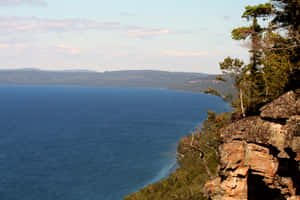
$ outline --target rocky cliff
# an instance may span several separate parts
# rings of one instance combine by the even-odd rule
[[[205,184],[204,192],[209,199],[214,200],[256,200],[260,199],[269,200],[279,200],[283,199],[294,200],[300,200],[300,171],[299,167],[300,157],[300,97],[291,90],[277,99],[261,108],[259,116],[252,116],[237,120],[220,130],[221,145],[219,147],[220,166],[217,177]]]

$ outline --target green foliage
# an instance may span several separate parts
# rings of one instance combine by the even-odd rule
[[[230,94],[225,96],[221,99],[225,102],[229,102],[229,103],[234,101],[234,98],[232,94]]]
[[[237,40],[244,40],[248,38],[251,34],[252,32],[252,28],[250,27],[242,27],[234,29],[233,28],[231,35],[232,33],[232,39]]]
[[[171,174],[167,179],[163,179],[157,183],[151,184],[135,193],[133,193],[125,197],[124,200],[206,200],[202,193],[204,184],[209,180],[209,178],[202,159],[197,151],[193,151],[189,146],[192,140],[194,145],[199,147],[203,152],[208,167],[213,174],[217,174],[217,167],[219,163],[217,151],[219,144],[218,137],[216,137],[216,133],[221,124],[216,123],[216,119],[223,119],[226,123],[230,122],[231,113],[224,113],[216,115],[215,112],[209,111],[208,110],[209,116],[203,124],[201,133],[194,133],[194,136],[186,136],[178,143],[178,152],[185,156],[177,159],[180,166],[176,171]]]
[[[242,79],[243,74],[243,70],[244,62],[238,59],[237,58],[233,59],[229,57],[228,57],[224,59],[224,61],[219,63],[221,69],[223,73],[228,74],[233,77],[236,83],[239,83]]]
[[[216,76],[216,80],[217,80],[221,81],[226,82],[226,79],[222,76]]]
[[[269,16],[272,12],[272,10],[273,6],[269,3],[265,3],[267,4],[261,4],[253,6],[246,6],[245,9],[244,13],[242,14],[242,18],[247,18],[245,19],[250,20],[257,17],[265,17]]]
[[[276,7],[276,13],[275,17],[272,22],[281,26],[282,27],[288,27],[293,29],[294,30],[300,30],[300,1],[298,0],[273,0],[271,1]]]
[[[216,80],[216,75],[208,75],[207,77],[199,78],[196,77],[194,78],[189,79],[182,84],[177,84],[176,87],[168,87],[168,89],[177,90],[189,91],[196,92],[203,92],[209,88],[213,89],[217,91],[223,96],[225,96],[229,94],[235,94],[237,93],[236,88],[233,88],[232,86],[234,82],[232,78],[227,75],[219,75],[222,77],[227,80],[226,81],[226,82],[220,80]]]
[[[287,85],[291,75],[292,71],[290,71],[290,67],[291,65],[287,55],[279,55],[275,53],[269,53],[264,59],[264,68],[262,69],[264,73],[265,89],[265,97],[267,102],[269,102],[273,99],[277,98],[278,97],[283,93],[284,93],[286,85]]]
[[[283,55],[288,56],[288,59],[291,65],[290,70],[288,81],[284,90],[295,89],[299,88],[300,82],[300,53],[299,55],[300,49],[300,0],[272,0],[271,2],[273,3],[275,8],[276,8],[275,12],[275,16],[272,21],[272,28],[275,29],[280,29],[280,30],[284,29],[286,33],[284,37],[281,37],[281,41],[275,40],[276,42],[273,49],[271,49],[272,53],[279,55]],[[281,45],[276,45],[279,43]]]
[[[217,96],[219,96],[220,98],[221,94],[219,92],[211,88],[208,89],[203,92],[206,94],[211,94]]]
[[[247,88],[246,84],[247,70],[247,66],[240,60],[236,58],[234,59],[228,57],[224,59],[224,61],[219,63],[220,67],[220,68],[224,74],[229,74],[233,79],[235,81],[234,86],[239,89],[239,93],[238,98],[233,99],[232,96],[228,96],[222,99],[227,100],[232,100],[232,101],[231,105],[235,108],[244,112],[244,107],[245,107],[243,103],[241,103],[242,97],[244,100],[245,96],[244,94]]]
[[[207,112],[208,116],[207,120],[211,121],[215,121],[216,117],[216,112],[208,110]]]
[[[252,22],[248,27],[239,27],[232,30],[232,38],[236,40],[247,40],[250,44],[250,62],[247,66],[240,60],[227,57],[220,64],[220,68],[224,74],[229,74],[234,78],[235,86],[239,90],[238,99],[231,103],[237,109],[241,110],[244,116],[248,115],[257,114],[260,107],[276,98],[288,90],[295,89],[300,85],[300,4],[300,0],[271,0],[271,3],[262,4],[251,6],[246,6],[242,18]],[[258,23],[258,19],[269,20],[269,27],[263,27]]]

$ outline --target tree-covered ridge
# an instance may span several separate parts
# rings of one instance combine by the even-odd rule
[[[113,87],[126,87],[149,88],[161,88],[173,90],[177,90],[195,92],[203,92],[205,89],[210,87],[219,91],[224,95],[235,92],[235,88],[232,87],[233,81],[231,80],[224,84],[220,81],[215,80],[215,75],[200,73],[169,72],[165,71],[139,70],[120,71],[102,72],[104,73],[89,71],[45,71],[30,69],[25,70],[0,70],[0,84],[18,84],[41,85],[65,85],[88,86]]]

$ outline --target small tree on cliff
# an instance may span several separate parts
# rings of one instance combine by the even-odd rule
[[[228,57],[223,60],[225,61],[218,63],[220,64],[220,68],[224,74],[228,74],[232,77],[233,77],[235,83],[235,87],[238,88],[239,92],[239,100],[236,102],[234,102],[232,103],[234,107],[239,108],[245,118],[246,113],[245,112],[244,97],[245,99],[244,94],[246,89],[245,86],[245,81],[244,76],[245,78],[246,69],[244,64],[243,61],[240,60],[236,58],[234,59]]]

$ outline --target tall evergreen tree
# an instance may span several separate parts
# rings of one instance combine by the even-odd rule
[[[250,58],[250,63],[244,67],[243,80],[244,85],[247,85],[247,90],[244,91],[244,94],[240,94],[240,101],[242,101],[241,96],[245,96],[245,100],[246,112],[249,114],[255,114],[258,110],[259,106],[264,103],[264,81],[262,71],[261,69],[263,52],[262,51],[262,43],[261,43],[264,31],[267,29],[258,24],[258,18],[264,18],[270,15],[272,11],[272,5],[268,3],[255,6],[246,6],[242,17],[252,24],[246,27],[241,27],[237,28],[232,31],[232,38],[235,40],[246,40],[250,41],[250,46],[251,46],[249,51],[251,55]]]

